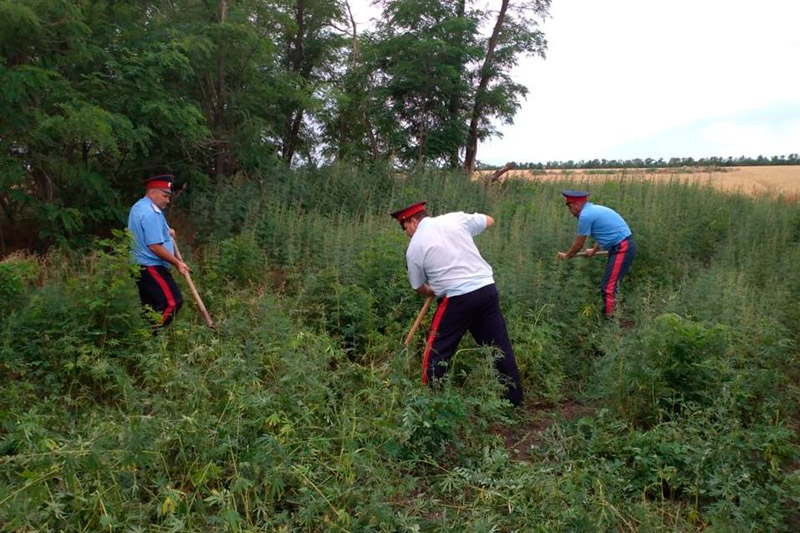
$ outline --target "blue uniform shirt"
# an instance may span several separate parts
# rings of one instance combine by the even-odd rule
[[[129,214],[128,227],[134,237],[134,243],[131,251],[132,261],[136,264],[147,266],[165,266],[169,268],[170,264],[157,256],[147,247],[152,244],[163,244],[167,250],[174,254],[174,246],[169,231],[169,227],[162,211],[147,197],[143,197],[133,205]]]
[[[603,249],[609,249],[631,235],[631,231],[622,217],[612,209],[587,202],[583,207],[578,218],[578,229],[577,234],[580,236],[592,236]]]

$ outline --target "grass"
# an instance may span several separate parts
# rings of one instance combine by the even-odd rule
[[[247,184],[220,183],[212,190],[198,191],[182,209],[180,235],[192,235],[195,246],[184,252],[195,269],[194,278],[220,329],[210,333],[190,303],[165,335],[150,337],[129,274],[125,238],[104,241],[88,256],[57,249],[45,257],[17,256],[0,264],[0,288],[6,296],[0,327],[0,523],[3,530],[459,531],[522,530],[557,531],[790,531],[798,495],[796,416],[800,270],[800,211],[796,205],[723,194],[701,184],[580,181],[537,183],[510,181],[490,189],[447,173],[419,173],[396,179],[387,172],[337,168],[275,176]],[[434,215],[451,210],[487,212],[498,224],[476,240],[494,270],[526,390],[526,408],[516,411],[500,400],[488,354],[465,337],[444,390],[434,393],[418,384],[423,333],[405,350],[400,344],[423,301],[407,287],[403,255],[407,240],[387,214],[399,205],[426,198]],[[632,226],[641,251],[622,287],[621,317],[636,324],[628,330],[600,320],[598,288],[603,260],[555,261],[555,253],[570,243],[576,224],[561,204],[560,188],[591,188],[595,202],[618,209]],[[506,445],[508,435],[519,435],[517,450]]]

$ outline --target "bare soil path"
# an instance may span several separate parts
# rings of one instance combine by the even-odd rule
[[[597,408],[572,401],[565,401],[555,404],[523,404],[519,416],[520,420],[518,424],[511,426],[499,424],[490,429],[493,433],[501,437],[512,458],[519,461],[530,462],[529,447],[541,444],[544,432],[556,421],[565,421],[570,422],[585,417],[593,415]]]

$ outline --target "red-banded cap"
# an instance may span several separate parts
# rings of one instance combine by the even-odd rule
[[[170,174],[162,174],[149,177],[144,181],[146,189],[154,188],[158,188],[172,193],[172,187],[174,180],[174,176]]]
[[[590,193],[586,191],[576,190],[563,190],[562,194],[565,198],[566,203],[571,203],[575,202],[582,203],[586,202],[588,197]]]
[[[425,209],[426,202],[425,201],[413,204],[391,213],[391,216],[398,220],[402,227],[402,225],[405,220]]]

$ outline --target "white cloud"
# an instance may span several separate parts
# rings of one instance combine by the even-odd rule
[[[578,0],[554,1],[551,19],[543,26],[550,45],[547,60],[526,60],[515,74],[515,79],[531,89],[527,100],[512,126],[500,127],[506,138],[484,143],[479,149],[479,159],[484,162],[564,160],[568,159],[615,158],[615,148],[700,121],[766,107],[777,101],[800,102],[800,78],[795,67],[800,46],[796,23],[800,18],[800,2],[765,0],[757,4],[740,0],[674,0],[670,2],[631,0]],[[743,153],[772,153],[765,139],[775,140],[775,135],[763,134],[757,139],[760,149],[745,149]],[[726,144],[747,147],[747,136]],[[649,157],[652,153],[641,153],[633,157]],[[742,135],[751,130],[736,130]]]
[[[719,120],[711,123],[700,130],[700,137],[711,146],[716,147],[717,154],[731,155],[735,154],[776,155],[786,155],[800,152],[800,120],[777,125],[764,123],[756,124],[749,124],[733,121]]]

